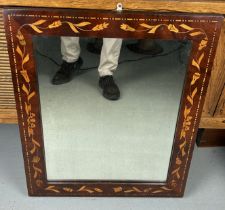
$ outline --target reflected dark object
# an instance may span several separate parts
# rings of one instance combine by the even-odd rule
[[[155,55],[159,54],[163,52],[163,48],[154,40],[150,40],[149,39],[145,40],[139,40],[138,42],[130,44],[127,44],[128,49],[135,53],[147,55]],[[93,40],[95,41],[90,41],[87,45],[87,50],[92,53],[96,54],[100,54],[101,53],[101,49],[103,44],[102,39],[98,38],[97,38]]]
[[[95,38],[94,41],[90,41],[87,45],[87,50],[92,53],[96,54],[100,54],[101,52],[102,47],[103,43],[103,40],[100,38]]]
[[[136,43],[130,44],[127,45],[128,49],[135,53],[149,55],[155,55],[159,54],[163,52],[163,48],[154,40],[146,39],[144,40],[140,40]]]

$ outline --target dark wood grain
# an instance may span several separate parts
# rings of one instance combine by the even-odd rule
[[[199,136],[198,138],[197,145],[200,147],[218,147],[225,146],[225,130],[223,129],[201,129],[199,132]]]

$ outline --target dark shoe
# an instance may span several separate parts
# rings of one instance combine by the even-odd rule
[[[76,62],[70,63],[63,61],[63,62],[59,70],[57,71],[52,80],[52,84],[54,85],[58,85],[66,83],[70,81],[76,73],[78,73],[83,62],[81,58],[79,58]]]
[[[120,96],[120,92],[118,87],[115,83],[112,76],[102,76],[104,77],[100,77],[99,81],[99,85],[103,90],[103,96],[108,99],[111,100],[118,100]]]

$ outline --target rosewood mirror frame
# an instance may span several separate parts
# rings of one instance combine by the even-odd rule
[[[214,58],[222,21],[222,17],[215,15],[201,15],[178,13],[179,14],[169,13],[131,12],[115,12],[111,11],[51,9],[17,8],[4,8],[4,19],[15,94],[25,167],[28,191],[30,196],[151,196],[169,196],[178,197],[183,196],[184,191],[201,114],[211,70]],[[161,183],[145,182],[133,182],[124,180],[118,181],[100,181],[96,182],[88,181],[66,181],[52,182],[47,180],[44,150],[44,143],[42,129],[40,99],[39,95],[37,75],[32,40],[33,35],[42,36],[75,36],[133,38],[142,39],[142,38],[175,40],[188,40],[192,41],[192,49],[189,58],[177,121],[167,179],[166,182]]]

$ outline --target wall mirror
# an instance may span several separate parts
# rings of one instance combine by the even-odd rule
[[[28,189],[30,195],[43,196],[182,196],[184,191],[203,102],[213,61],[221,25],[221,17],[208,15],[172,14],[154,14],[146,12],[113,12],[72,10],[22,9],[9,8],[4,11],[12,73],[16,98]],[[55,84],[55,75],[66,55],[68,60],[75,48],[82,51],[75,56],[81,57],[83,61],[78,71],[74,71],[69,81],[62,84]],[[111,71],[114,79],[120,90],[120,96],[118,100],[108,100],[99,86],[99,77],[109,76],[99,68],[113,66],[115,62],[119,65]],[[108,53],[110,54],[108,63],[103,62]],[[71,45],[70,39],[77,45]],[[108,50],[111,42],[110,52]]]

